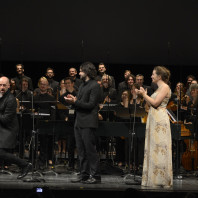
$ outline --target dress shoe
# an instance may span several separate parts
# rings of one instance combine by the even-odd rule
[[[28,173],[32,168],[32,165],[33,164],[29,163],[24,167],[23,167],[20,175],[18,175],[17,179],[21,179],[27,175]]]
[[[101,178],[97,178],[91,177],[87,180],[82,182],[85,184],[100,184],[101,182]]]
[[[77,183],[82,182],[82,183],[89,179],[89,176],[85,176],[83,177],[81,176],[77,176],[77,178],[71,180],[72,183]]]

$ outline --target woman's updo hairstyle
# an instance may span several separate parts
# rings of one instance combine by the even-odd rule
[[[157,75],[160,75],[162,79],[166,84],[170,85],[170,81],[169,80],[171,75],[170,72],[166,67],[162,66],[157,66],[153,69],[155,70]]]

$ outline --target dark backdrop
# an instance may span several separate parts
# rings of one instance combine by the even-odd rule
[[[66,0],[7,0],[5,1],[0,1],[0,55],[1,71],[7,75],[12,76],[15,69],[15,63],[21,62],[25,64],[27,74],[36,80],[40,75],[44,73],[46,68],[53,65],[56,69],[56,73],[58,80],[67,75],[68,67],[73,66],[79,66],[80,63],[86,60],[93,61],[96,65],[102,61],[108,65],[109,73],[112,73],[120,81],[123,77],[123,69],[131,67],[134,73],[143,73],[150,82],[150,76],[154,65],[166,65],[171,68],[171,72],[174,76],[173,80],[185,79],[186,75],[190,73],[196,74],[195,68],[198,64],[198,58],[197,54],[198,50],[198,0],[74,0],[70,1]]]

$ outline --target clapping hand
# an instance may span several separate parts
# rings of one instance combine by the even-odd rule
[[[141,95],[143,96],[147,94],[147,89],[145,89],[142,87],[139,88],[141,89],[135,89],[136,94]]]
[[[77,98],[74,96],[70,94],[69,94],[63,98],[67,101],[65,102],[67,102],[72,104],[76,102]]]

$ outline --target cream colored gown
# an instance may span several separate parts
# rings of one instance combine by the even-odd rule
[[[165,98],[161,104],[157,109],[150,107],[148,115],[146,127],[145,142],[144,158],[142,178],[142,186],[146,186],[155,187],[159,186],[164,187],[171,187],[173,183],[172,160],[172,142],[170,126],[170,121],[168,115],[166,111],[166,107],[169,100],[170,96]],[[152,94],[151,98],[155,98],[160,90],[160,88]],[[170,94],[171,96],[171,89]]]

